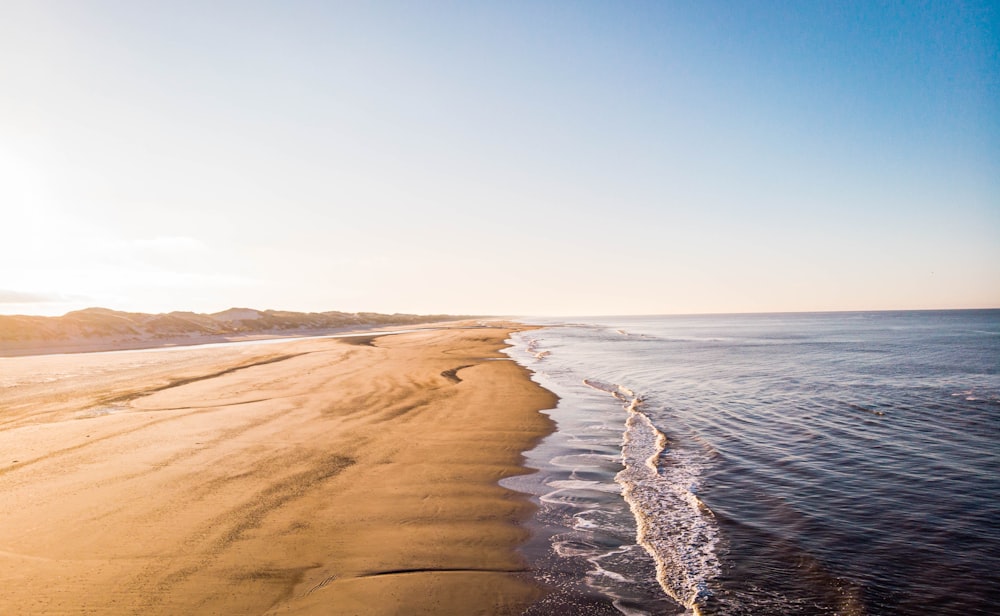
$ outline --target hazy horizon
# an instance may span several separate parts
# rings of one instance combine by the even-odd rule
[[[781,315],[897,313],[942,312],[964,312],[1000,311],[1000,307],[974,308],[886,309],[791,311],[736,312],[668,313],[591,314],[487,314],[469,314],[449,312],[435,313],[422,313],[428,316],[450,316],[475,318],[554,319],[592,319],[646,317],[756,316]],[[336,312],[348,314],[370,313],[391,315],[395,312],[386,313],[366,310],[348,311],[334,309],[310,311],[297,311],[274,307],[232,306],[223,309],[208,311],[197,311],[178,309],[149,313],[138,311],[127,311],[101,306],[89,306],[56,314],[34,313],[0,313],[1,316],[46,317],[61,317],[72,313],[93,310],[109,310],[115,312],[130,312],[140,314],[156,314],[191,313],[213,315],[234,310],[254,310],[260,312],[293,312],[302,314]],[[421,313],[405,313],[394,311],[399,314],[414,314],[421,317]]]
[[[136,312],[218,312],[234,306],[276,310],[551,316],[962,309],[1000,308],[1000,9],[988,2],[905,5],[785,3],[449,3],[195,2],[12,1],[0,5],[0,219],[0,314],[58,314],[93,306]]]

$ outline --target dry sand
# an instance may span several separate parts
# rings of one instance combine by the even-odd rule
[[[538,410],[554,406],[554,397],[529,380],[523,369],[498,352],[510,329],[469,327],[352,340],[318,339],[233,347],[0,359],[0,614],[518,614],[543,591],[528,580],[515,549],[527,532],[517,525],[533,508],[525,497],[498,486],[498,479],[522,472],[520,455],[553,427]]]

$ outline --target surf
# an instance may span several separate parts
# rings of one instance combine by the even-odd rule
[[[643,411],[644,402],[641,396],[623,385],[605,383],[591,379],[584,379],[585,385],[613,396],[621,402],[628,414],[623,435],[621,459],[624,467],[615,477],[637,523],[637,541],[656,562],[656,578],[664,592],[694,614],[699,614],[701,605],[712,596],[711,583],[722,573],[717,551],[720,538],[713,512],[697,497],[701,464],[690,455],[670,447],[669,440]]]

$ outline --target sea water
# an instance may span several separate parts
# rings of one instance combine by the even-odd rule
[[[550,411],[558,430],[525,456],[537,473],[504,481],[507,486],[533,494],[539,505],[525,554],[540,580],[553,591],[529,610],[529,614],[726,614],[963,615],[1000,613],[1000,311],[937,311],[533,320],[544,328],[515,334],[509,355],[533,371],[535,380],[561,397],[557,408]]]

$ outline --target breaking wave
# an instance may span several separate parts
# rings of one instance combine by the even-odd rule
[[[625,468],[614,477],[637,522],[637,542],[644,547],[656,562],[657,580],[664,591],[694,614],[700,614],[699,608],[712,594],[709,584],[722,573],[717,553],[719,533],[714,515],[696,495],[702,466],[696,458],[669,447],[669,440],[642,411],[643,401],[639,395],[624,386],[585,379],[584,384],[613,396],[622,402],[628,413],[622,447],[622,462]]]

